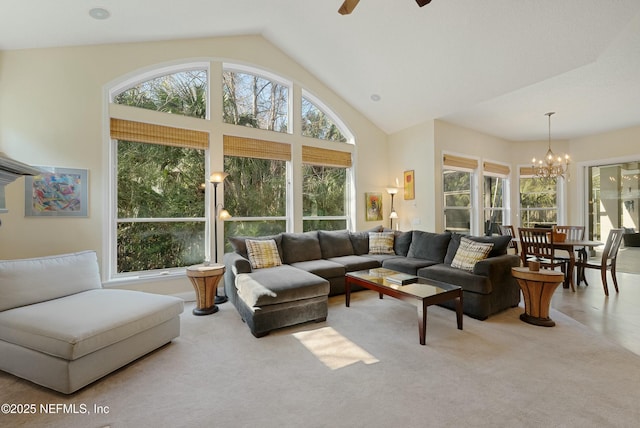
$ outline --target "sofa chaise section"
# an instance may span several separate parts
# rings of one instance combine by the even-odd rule
[[[104,289],[100,282],[96,254],[92,251],[40,258],[0,262],[0,369],[57,391],[68,394],[77,390],[178,337],[180,333],[179,315],[183,310],[184,300],[173,297],[127,290]]]

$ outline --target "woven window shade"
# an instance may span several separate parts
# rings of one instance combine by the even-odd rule
[[[121,119],[111,118],[110,123],[110,132],[111,138],[120,140],[156,144],[162,145],[200,149],[204,150],[209,148],[209,134],[205,132],[139,122],[125,120]]]
[[[521,167],[520,170],[520,175],[523,176],[531,176],[535,175],[535,171],[534,171],[533,167]]]
[[[471,159],[447,154],[443,156],[443,165],[450,167],[456,167],[470,169],[477,169],[478,165],[478,161],[474,159]]]
[[[302,159],[303,163],[315,165],[339,167],[351,167],[352,163],[351,152],[346,152],[308,146],[302,146]]]
[[[282,160],[287,161],[291,160],[291,146],[288,144],[248,138],[224,135],[223,140],[225,156],[235,156],[274,160]]]
[[[488,162],[484,162],[483,165],[483,169],[485,172],[494,173],[496,174],[505,175],[505,176],[510,174],[510,170],[509,166]]]

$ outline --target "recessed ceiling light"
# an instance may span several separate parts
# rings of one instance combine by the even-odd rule
[[[93,8],[89,10],[89,15],[93,18],[99,20],[104,20],[109,18],[111,13],[107,10],[103,8]]]
[[[381,96],[377,94],[372,94],[370,97],[372,101],[376,102],[381,100]]]

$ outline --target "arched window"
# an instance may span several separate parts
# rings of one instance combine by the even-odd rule
[[[256,68],[213,62],[174,65],[141,73],[108,89],[110,150],[109,247],[107,264],[108,280],[131,279],[152,275],[182,274],[184,267],[204,262],[213,251],[212,245],[222,245],[231,235],[259,236],[294,230],[301,224],[304,230],[319,229],[332,230],[350,228],[353,224],[353,140],[346,127],[329,108],[302,89],[296,92],[305,96],[295,104],[305,107],[308,129],[314,127],[315,137],[322,138],[324,147],[317,147],[308,139],[303,144],[307,131],[293,128],[290,112],[294,84],[286,79]],[[207,175],[214,164],[220,165],[229,175],[224,182],[224,205],[233,217],[224,222],[225,237],[212,244],[211,233],[215,212],[210,206],[212,187],[207,184]],[[222,117],[211,117],[211,101],[222,104]],[[302,171],[299,184],[293,183],[294,170]],[[211,82],[211,74],[223,77],[222,81]],[[233,128],[226,124],[257,128],[249,131],[241,127]],[[302,209],[293,209],[297,200],[303,204]],[[209,67],[215,67],[222,73],[209,73]]]

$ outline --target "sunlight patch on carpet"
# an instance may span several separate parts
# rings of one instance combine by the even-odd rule
[[[373,364],[379,362],[379,360],[339,333],[331,327],[325,327],[319,329],[294,333],[293,336],[297,339],[313,354],[323,363],[328,367],[333,370],[342,368],[360,361],[366,364]]]

